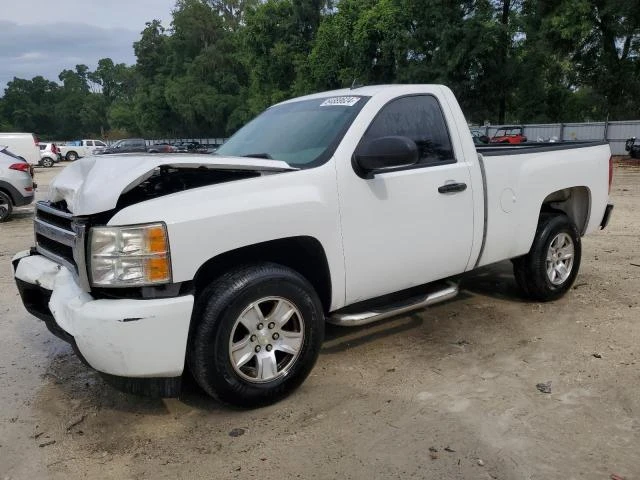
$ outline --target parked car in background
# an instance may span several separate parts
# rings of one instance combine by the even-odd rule
[[[521,126],[502,126],[504,127],[499,127],[494,136],[490,139],[490,143],[501,143],[518,144],[522,143],[527,142],[527,138],[524,134],[524,128]]]
[[[55,143],[40,143],[38,144],[40,151],[40,160],[39,165],[49,168],[60,161],[62,157],[59,152],[59,149]]]
[[[490,142],[490,138],[482,131],[478,129],[472,129],[471,132],[473,140],[475,145],[485,145],[489,143]]]
[[[195,151],[200,147],[200,143],[198,142],[178,142],[173,144],[173,145],[176,149],[177,152],[182,153],[194,152]]]
[[[636,137],[632,137],[632,138],[627,139],[625,143],[625,150],[630,153],[628,154],[633,158],[640,158],[640,145],[636,145]]]
[[[145,140],[141,138],[131,138],[119,140],[113,144],[107,147],[101,151],[95,153],[106,154],[122,153],[141,152],[146,152],[147,148]]]
[[[74,161],[82,157],[89,156],[99,151],[106,149],[107,147],[106,143],[100,140],[90,139],[84,139],[68,142],[66,142],[65,145],[59,146],[62,157],[69,161]]]
[[[27,161],[16,155],[5,147],[0,147],[0,222],[6,221],[12,213],[13,208],[30,204],[34,198],[34,191],[36,186],[33,182],[33,168]]]
[[[219,144],[209,144],[211,145],[206,145],[197,153],[211,154],[215,153],[221,145]]]
[[[32,165],[39,165],[41,156],[38,145],[38,138],[32,133],[0,133],[0,147],[7,146],[10,151],[17,156],[25,160]]]
[[[175,146],[165,142],[159,142],[161,143],[156,143],[148,147],[147,151],[150,153],[174,153],[178,151]]]

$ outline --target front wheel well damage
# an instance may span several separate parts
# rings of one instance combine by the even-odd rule
[[[193,284],[196,296],[213,280],[228,271],[236,267],[253,263],[272,262],[291,268],[305,277],[312,285],[316,291],[322,303],[325,313],[329,311],[331,303],[331,280],[328,262],[324,249],[318,240],[309,236],[297,236],[268,241],[235,249],[219,255],[205,262],[198,270],[194,278]]]

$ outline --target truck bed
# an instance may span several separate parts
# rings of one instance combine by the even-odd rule
[[[485,232],[481,255],[476,266],[480,266],[526,254],[529,250],[535,234],[536,225],[530,218],[537,218],[543,205],[572,214],[581,235],[594,231],[599,227],[607,203],[610,150],[608,144],[602,141],[590,142],[572,141],[556,143],[527,143],[519,145],[500,144],[477,147],[483,178],[485,197]]]
[[[560,151],[569,149],[584,148],[596,146],[606,145],[607,141],[568,141],[549,143],[529,142],[516,145],[507,143],[501,144],[488,144],[485,146],[476,146],[476,150],[485,157],[492,156],[526,154],[542,152]]]

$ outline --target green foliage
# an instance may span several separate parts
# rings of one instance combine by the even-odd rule
[[[634,0],[359,0],[177,0],[168,29],[157,20],[149,21],[133,46],[137,60],[134,66],[114,63],[110,58],[100,59],[92,72],[85,64],[61,71],[58,84],[39,76],[29,80],[16,78],[9,82],[0,103],[0,129],[33,131],[43,136],[64,139],[91,135],[194,136],[228,136],[265,107],[296,95],[348,86],[355,80],[361,84],[396,83],[441,83],[450,86],[459,99],[470,122],[548,122],[640,118],[640,10]]]

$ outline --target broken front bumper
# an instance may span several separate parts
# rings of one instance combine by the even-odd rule
[[[96,299],[78,287],[69,269],[33,252],[27,251],[14,256],[13,262],[16,282],[25,307],[30,313],[44,321],[51,332],[72,344],[79,355],[88,365],[109,377],[123,377],[128,384],[138,378],[163,380],[158,385],[167,384],[166,380],[176,379],[179,389],[179,378],[183,373],[187,340],[194,299],[193,294],[171,298],[144,300],[120,299]],[[169,387],[156,386],[160,394]],[[141,390],[133,386],[127,390]],[[164,391],[166,396],[176,393]]]

